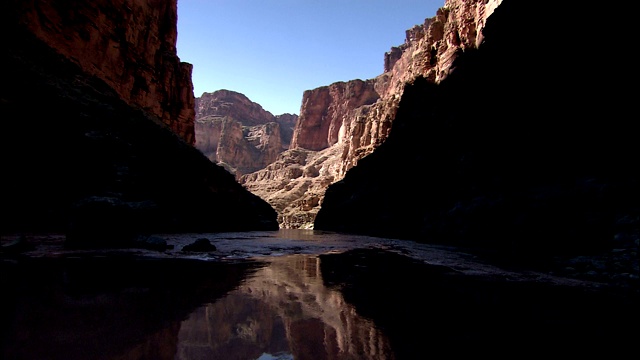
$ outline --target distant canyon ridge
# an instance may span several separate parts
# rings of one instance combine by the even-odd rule
[[[385,141],[391,128],[405,86],[421,76],[437,84],[450,73],[455,59],[466,50],[476,48],[482,40],[481,32],[487,19],[502,0],[447,0],[434,16],[425,18],[424,23],[407,30],[405,42],[384,54],[383,73],[372,79],[338,82],[304,92],[299,116],[294,114],[273,115],[240,93],[225,89],[203,94],[195,100],[195,146],[211,160],[231,172],[243,186],[269,203],[278,212],[278,223],[281,228],[313,228],[315,218],[321,206],[327,186],[344,178],[346,172]]]

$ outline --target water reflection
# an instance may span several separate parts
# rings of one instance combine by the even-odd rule
[[[346,303],[340,292],[324,287],[319,257],[308,255],[293,255],[284,257],[273,258],[269,264],[253,273],[236,289],[217,301],[198,308],[181,324],[179,332],[176,359],[372,359],[393,359],[388,339],[371,321],[358,315],[354,307]]]
[[[180,322],[202,303],[213,301],[234,289],[258,264],[241,263],[227,264],[199,261],[142,259],[126,256],[94,256],[47,259],[0,260],[0,287],[3,303],[0,309],[0,359],[92,360],[135,359],[169,360],[175,358]]]
[[[513,348],[545,356],[563,350],[573,355],[592,355],[593,349],[605,349],[611,359],[614,351],[622,354],[636,349],[640,317],[636,293],[599,286],[574,286],[572,282],[555,283],[537,273],[509,271],[477,261],[460,253],[409,243],[398,244],[388,240],[314,233],[308,240],[298,240],[295,233],[262,232],[210,235],[219,251],[201,257],[207,261],[180,257],[180,249],[148,257],[132,252],[63,253],[50,257],[20,257],[0,259],[0,289],[2,293],[0,359],[92,360],[277,359],[413,359],[445,353],[447,358],[503,354],[511,357]],[[183,234],[170,239],[177,249],[204,235]]]

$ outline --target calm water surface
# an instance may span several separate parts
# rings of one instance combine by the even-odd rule
[[[290,255],[272,259],[268,265],[258,270],[241,283],[239,287],[218,300],[199,307],[181,322],[178,334],[176,359],[331,359],[350,358],[375,359],[393,358],[389,341],[383,332],[379,330],[371,320],[359,316],[354,306],[347,304],[340,291],[324,286],[319,257],[308,255]]]
[[[457,354],[472,352],[495,355],[508,344],[537,351],[570,347],[574,354],[597,339],[604,345],[624,349],[625,337],[619,318],[637,321],[637,311],[630,313],[626,305],[613,308],[606,301],[563,288],[566,281],[535,273],[507,271],[481,261],[475,256],[451,249],[405,241],[304,230],[285,230],[270,232],[162,235],[173,248],[163,253],[141,250],[86,252],[66,252],[55,239],[20,258],[2,259],[3,314],[2,359],[178,359],[423,359],[441,353]],[[204,236],[217,246],[211,253],[183,253],[180,248]],[[603,313],[584,313],[600,307]],[[468,280],[479,278],[503,281]]]

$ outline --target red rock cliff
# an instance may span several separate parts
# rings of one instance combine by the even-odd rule
[[[87,73],[103,80],[115,90],[121,98],[131,105],[135,105],[156,116],[187,142],[193,144],[195,140],[194,125],[195,120],[193,86],[191,80],[192,65],[180,61],[176,52],[177,30],[177,1],[145,0],[97,0],[93,1],[71,0],[7,0],[16,3],[9,5],[19,22],[40,39],[79,66]]]
[[[303,95],[301,115],[294,131],[290,148],[302,148],[312,150],[322,150],[339,142],[344,123],[352,114],[353,110],[361,106],[374,103],[380,98],[375,89],[375,81],[371,80],[363,81],[358,79],[345,82],[338,82],[327,86],[305,91]]]
[[[223,166],[236,177],[262,169],[274,161],[280,153],[288,148],[292,136],[293,126],[297,120],[297,115],[291,114],[273,115],[241,93],[227,90],[219,90],[212,93],[203,93],[201,97],[196,98],[196,121],[195,125],[196,141],[195,146],[212,161]]]
[[[449,74],[454,59],[466,49],[477,47],[481,40],[481,32],[488,17],[503,0],[446,0],[444,6],[432,17],[426,18],[424,23],[407,30],[405,43],[394,47],[384,55],[384,72],[374,79],[340,82],[304,92],[299,121],[296,126],[289,151],[282,153],[276,162],[257,172],[243,176],[241,180],[247,188],[269,202],[279,213],[278,221],[282,228],[312,228],[315,215],[319,209],[327,186],[343,178],[346,172],[386,140],[392,125],[404,87],[419,76],[423,76],[434,82],[439,82]]]
[[[0,230],[4,234],[51,233],[64,234],[66,248],[134,247],[137,236],[155,233],[200,231],[205,232],[277,228],[276,213],[268,204],[246,190],[223,168],[212,163],[193,146],[176,135],[151,109],[186,108],[178,102],[165,102],[156,107],[152,101],[153,96],[168,96],[164,99],[178,99],[178,94],[192,94],[191,87],[179,87],[179,63],[175,53],[175,3],[143,2],[35,1],[7,0],[0,3],[0,30],[2,49],[0,61],[0,152],[5,176],[0,192],[0,202],[11,212],[5,212]],[[123,91],[130,85],[132,92],[124,94],[149,103],[148,112],[124,99]],[[168,34],[170,41],[160,40],[162,34]]]

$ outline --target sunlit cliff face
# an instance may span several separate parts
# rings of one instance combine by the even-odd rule
[[[242,175],[240,181],[248,190],[269,202],[278,213],[278,222],[281,229],[314,229],[316,215],[320,210],[327,186],[340,180],[362,159],[386,141],[396,116],[405,86],[418,78],[423,77],[434,83],[439,83],[453,71],[453,62],[464,50],[477,48],[482,40],[482,31],[488,18],[503,0],[448,0],[435,14],[425,14],[425,22],[406,31],[405,42],[384,54],[384,72],[373,79],[343,81],[304,91],[300,113],[288,151],[283,152],[274,162],[255,172]],[[302,151],[306,155],[300,160]]]
[[[325,287],[320,270],[320,259],[312,256],[299,255],[290,257],[274,258],[270,265],[259,270],[236,289],[217,302],[208,304],[196,310],[180,326],[177,360],[196,357],[223,358],[230,353],[243,358],[258,358],[267,354],[291,355],[295,359],[311,358],[316,359],[361,358],[393,359],[388,339],[370,320],[360,317],[353,306],[346,304],[340,292]]]

